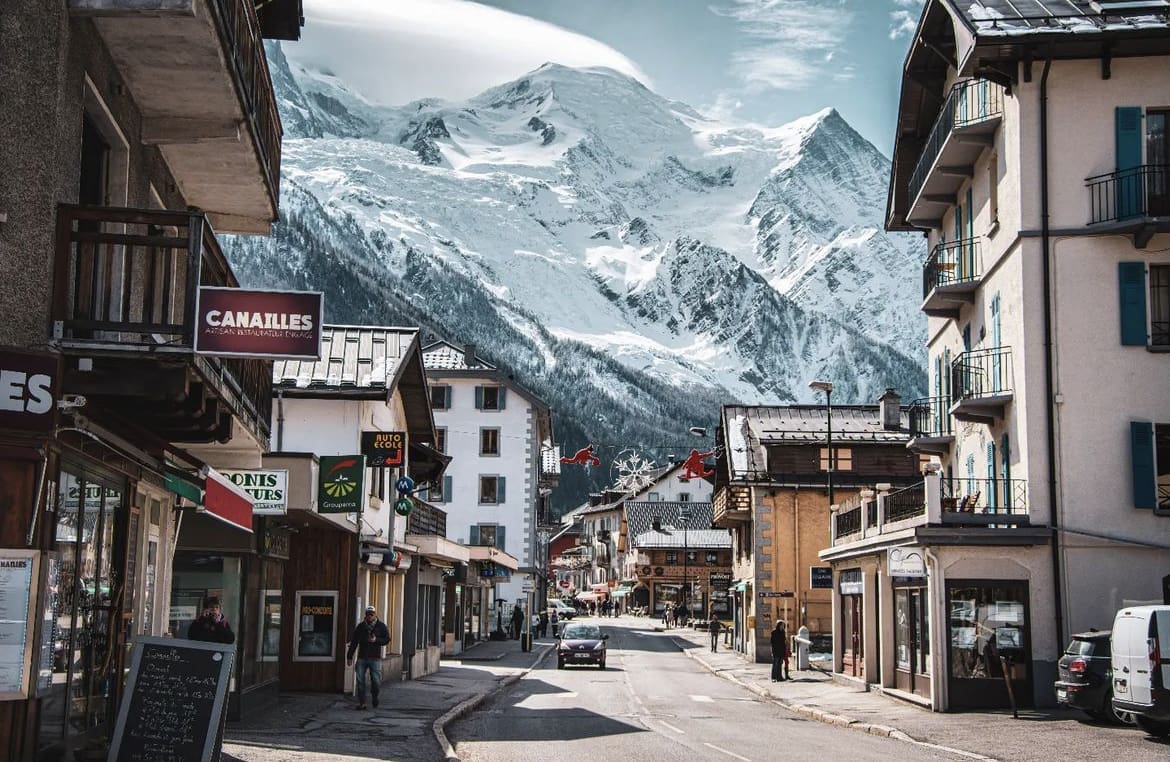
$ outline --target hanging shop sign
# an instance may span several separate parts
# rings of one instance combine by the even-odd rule
[[[810,566],[810,589],[832,589],[832,567]]]
[[[30,626],[36,616],[30,606],[37,600],[34,582],[39,579],[37,551],[7,550],[0,551],[0,700],[26,698],[29,694],[29,685],[35,645],[30,641]]]
[[[336,644],[337,591],[306,590],[296,592],[296,649],[293,659],[297,661],[334,661]]]
[[[921,578],[926,576],[926,567],[923,552],[915,548],[889,548],[887,552],[887,574],[891,577],[914,577]]]
[[[202,505],[197,510],[243,531],[252,532],[252,522],[253,504],[252,497],[222,473],[210,467],[204,467],[203,472],[205,486]]]
[[[287,493],[288,471],[283,469],[277,470],[233,470],[221,469],[220,472],[253,499],[253,515],[284,515],[287,511]]]
[[[51,431],[55,425],[56,404],[59,394],[60,369],[59,355],[6,348],[0,348],[0,428],[15,429],[29,431]]]
[[[365,466],[364,455],[347,455],[345,456],[321,456],[319,464],[318,499],[318,513],[358,513],[362,507]]]
[[[794,598],[795,594],[794,591],[760,591],[758,596],[762,599],[779,598]]]
[[[400,466],[404,465],[407,437],[406,431],[363,431],[361,435],[361,449],[367,460],[367,465],[372,468],[382,468]]]
[[[321,292],[269,291],[201,286],[198,295],[196,336],[194,350],[197,354],[277,359],[304,359],[319,360],[323,303]]]

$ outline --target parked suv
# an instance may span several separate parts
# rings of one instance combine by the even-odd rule
[[[1170,737],[1170,606],[1138,606],[1121,609],[1116,615],[1111,635],[1113,703],[1115,709],[1134,713],[1138,726],[1149,734],[1160,737]]]
[[[1072,635],[1071,640],[1058,664],[1059,680],[1054,684],[1058,703],[1082,710],[1091,717],[1127,724],[1135,724],[1132,712],[1114,709],[1112,703],[1111,631],[1091,631]]]

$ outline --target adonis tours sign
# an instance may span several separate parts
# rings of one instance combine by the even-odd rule
[[[265,291],[201,286],[199,290],[198,315],[195,342],[195,353],[219,356],[240,356],[276,359],[320,359],[320,348],[322,313],[322,294],[318,292]]]

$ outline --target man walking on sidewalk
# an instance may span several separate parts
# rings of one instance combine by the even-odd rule
[[[366,676],[368,671],[371,697],[374,708],[378,707],[381,677],[381,648],[389,643],[390,637],[387,626],[379,620],[374,606],[366,606],[363,621],[358,623],[350,639],[346,660],[347,667],[353,663],[355,652],[358,653],[356,676],[356,688],[358,703],[356,709],[365,710]]]
[[[716,617],[712,616],[709,622],[710,644],[710,649],[712,653],[717,653],[718,639],[722,626],[720,621]]]
[[[772,633],[770,638],[773,661],[771,676],[772,682],[790,679],[789,666],[789,652],[788,639],[783,621],[778,621]]]

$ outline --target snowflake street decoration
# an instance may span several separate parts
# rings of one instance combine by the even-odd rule
[[[653,484],[659,468],[654,460],[643,455],[632,449],[622,450],[613,461],[613,482],[619,490],[631,494],[639,492]]]

